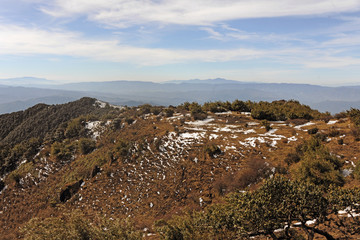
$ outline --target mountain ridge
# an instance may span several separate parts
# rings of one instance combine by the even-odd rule
[[[22,110],[28,107],[38,99],[46,103],[55,103],[57,97],[59,103],[63,103],[67,101],[86,96],[93,97],[116,104],[123,105],[141,103],[149,103],[155,105],[177,105],[187,101],[193,101],[203,103],[209,101],[232,101],[236,99],[256,101],[271,101],[283,99],[289,100],[294,99],[307,104],[313,107],[319,107],[319,110],[335,113],[347,110],[349,107],[359,108],[360,95],[358,93],[359,86],[330,87],[317,85],[289,83],[271,83],[243,82],[216,78],[218,79],[200,80],[174,81],[159,83],[155,82],[131,81],[86,82],[73,83],[56,85],[43,85],[42,88],[7,87],[0,87],[0,108],[0,113],[4,113],[18,110]],[[334,102],[334,104],[325,104],[322,102]],[[29,100],[29,104],[25,103]]]

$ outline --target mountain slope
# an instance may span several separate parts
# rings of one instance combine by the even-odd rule
[[[297,119],[285,121],[266,121],[253,119],[249,113],[239,111],[215,112],[196,112],[196,104],[171,108],[156,107],[145,105],[138,108],[101,108],[94,106],[95,99],[82,99],[80,101],[56,107],[74,112],[84,108],[84,114],[89,114],[85,109],[101,113],[88,118],[73,118],[69,116],[67,123],[49,131],[49,141],[42,142],[42,146],[28,158],[24,155],[17,160],[23,163],[4,178],[0,196],[0,228],[3,234],[0,239],[13,239],[20,235],[19,228],[33,218],[61,217],[63,213],[69,213],[77,209],[90,219],[100,216],[122,219],[128,217],[137,224],[137,228],[159,240],[159,235],[154,235],[153,222],[157,220],[183,214],[193,210],[200,210],[209,205],[223,201],[222,196],[233,191],[255,189],[262,179],[267,178],[274,174],[290,174],[295,165],[287,166],[287,157],[296,150],[298,145],[311,138],[315,128],[319,133],[318,137],[323,139],[322,144],[343,162],[341,169],[344,173],[353,171],[353,164],[358,164],[356,156],[360,150],[360,146],[352,132],[349,119],[326,121],[319,119],[311,120]],[[36,116],[56,118],[52,113],[37,115],[46,109],[42,105],[29,109],[21,124],[38,125]],[[358,183],[351,176],[346,174],[345,181],[349,185]],[[291,102],[292,109],[305,109],[298,104]],[[319,114],[315,111],[308,110],[314,116]],[[287,102],[277,102],[286,106]],[[98,106],[106,106],[100,102]]]
[[[29,155],[39,147],[44,140],[44,137],[48,139],[55,134],[56,129],[70,120],[85,115],[91,115],[104,114],[113,111],[108,108],[101,108],[96,99],[88,98],[82,98],[82,99],[62,105],[54,105],[38,104],[24,111],[17,112],[8,114],[0,115],[0,125],[2,126],[0,132],[0,148],[1,152],[0,165],[0,174],[3,174],[13,170],[22,160],[22,156]]]

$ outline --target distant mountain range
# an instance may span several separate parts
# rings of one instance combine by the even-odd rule
[[[321,111],[328,111],[334,113],[346,110],[352,107],[356,108],[360,108],[360,86],[327,87],[323,86],[306,84],[272,83],[242,82],[217,78],[218,79],[198,80],[199,79],[179,81],[179,80],[160,83],[140,81],[124,81],[92,82],[85,82],[66,84],[56,84],[55,82],[44,79],[26,77],[28,78],[0,79],[0,113],[6,113],[25,109],[37,103],[55,104],[68,102],[85,96],[94,97],[115,104],[132,106],[147,103],[155,105],[177,105],[187,101],[191,102],[194,101],[202,103],[208,101],[232,101],[236,99],[256,101],[270,101],[284,99],[294,99],[306,104]]]

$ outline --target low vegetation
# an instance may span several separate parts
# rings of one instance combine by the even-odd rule
[[[360,138],[360,110],[354,109],[338,114],[336,121],[329,122],[330,113],[321,113],[295,101],[254,102],[248,101],[192,103],[187,102],[176,107],[153,106],[146,104],[136,107],[113,108],[108,104],[101,107],[95,99],[86,98],[74,103],[55,106],[39,105],[28,110],[0,117],[7,128],[0,131],[4,137],[0,144],[0,174],[5,177],[0,182],[0,215],[0,226],[4,233],[4,239],[192,239],[316,239],[320,238],[339,239],[344,236],[356,238],[360,236],[360,190],[355,187],[360,182],[360,163],[355,156],[359,149],[358,142]],[[45,127],[44,121],[34,121],[39,116],[49,121]],[[16,124],[7,123],[18,117]]]
[[[43,219],[35,218],[31,219],[24,227],[21,231],[25,240],[34,240],[47,239],[51,240],[64,239],[78,240],[89,239],[128,240],[137,240],[142,239],[142,235],[140,231],[135,230],[132,224],[126,220],[122,221],[118,219],[111,219],[96,217],[93,221],[89,221],[86,216],[79,211],[75,211],[71,213],[64,214],[59,217],[52,217]]]
[[[346,209],[349,214],[360,211],[357,204],[360,200],[360,190],[356,188],[344,190],[339,188],[330,188],[328,194],[320,187],[310,183],[301,181],[291,181],[284,177],[278,176],[265,181],[261,187],[256,190],[230,194],[226,199],[226,203],[212,206],[207,208],[202,212],[197,212],[181,217],[176,217],[168,221],[158,221],[155,225],[157,230],[164,239],[245,239],[261,235],[277,239],[312,239],[316,236],[322,236],[328,239],[336,239],[324,226],[329,226],[346,236],[351,236],[360,230],[359,219],[353,216],[347,219],[332,217],[337,215],[339,210]]]

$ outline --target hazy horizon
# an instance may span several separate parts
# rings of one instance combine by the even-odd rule
[[[358,53],[360,49],[360,2],[352,0],[282,1],[251,0],[205,1],[171,0],[165,1],[87,0],[2,0],[0,12],[0,79],[15,78],[26,76],[44,78],[61,83],[123,80],[160,82],[175,80],[224,78],[238,81],[255,82],[301,83],[320,85],[350,85],[359,83],[360,67],[360,57]]]
[[[171,83],[181,83],[195,81],[205,82],[213,80],[220,80],[231,81],[248,84],[256,83],[263,84],[301,84],[328,87],[343,87],[360,86],[360,82],[355,82],[322,84],[304,82],[278,81],[271,81],[267,82],[263,81],[249,81],[232,79],[228,79],[220,77],[204,79],[192,78],[194,79],[174,79],[159,81],[155,81],[147,79],[132,80],[124,79],[107,80],[105,79],[101,80],[77,81],[55,81],[50,79],[34,77],[25,76],[25,77],[0,78],[0,85],[9,86],[20,86],[33,87],[35,88],[41,86],[46,87],[47,85],[51,86],[52,85],[56,86],[58,85],[84,83],[118,82],[122,81],[137,82],[160,83],[158,84]]]

